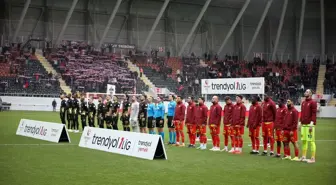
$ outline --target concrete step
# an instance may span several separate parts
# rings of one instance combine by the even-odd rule
[[[37,52],[36,56],[42,65],[46,70],[49,73],[58,74],[57,72],[47,60],[46,58],[42,56],[43,55],[39,53],[41,52]],[[68,86],[66,84],[64,80],[60,78],[60,79],[57,80],[60,82],[60,86],[63,91],[67,94],[71,93],[71,88]],[[61,76],[60,73],[59,76]]]

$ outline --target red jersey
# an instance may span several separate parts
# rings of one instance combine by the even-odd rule
[[[307,99],[303,101],[301,105],[301,119],[300,117],[301,124],[305,125],[310,124],[311,121],[315,122],[314,123],[314,125],[316,125],[316,121],[317,105],[316,101],[315,101],[311,99]]]
[[[236,103],[233,108],[232,123],[232,125],[239,125],[244,126],[245,124],[245,120],[246,108],[244,104],[240,103]]]
[[[262,106],[263,110],[263,122],[273,122],[275,121],[276,113],[276,106],[274,102],[270,99],[268,101],[264,101]]]
[[[221,107],[218,103],[214,103],[210,108],[209,123],[209,124],[213,124],[220,125],[221,119],[222,108]]]
[[[284,106],[280,107],[279,107],[276,112],[276,118],[274,124],[274,128],[277,129],[283,129],[284,127],[284,119],[287,112],[287,108]]]
[[[185,113],[185,109],[186,109],[185,105],[181,102],[179,104],[178,102],[175,108],[175,112],[173,120],[182,121],[184,121]]]
[[[199,106],[196,106],[195,111],[195,123],[199,125],[203,125],[205,124],[206,126],[207,122],[207,118],[208,110],[207,106],[203,104],[199,104]]]
[[[195,117],[195,107],[196,107],[194,103],[192,102],[191,104],[190,102],[187,108],[187,112],[186,119],[185,123],[190,124],[195,124],[195,119],[194,121]]]
[[[298,120],[298,111],[294,108],[296,107],[292,107],[287,110],[286,115],[284,119],[284,130],[288,130],[292,131],[297,130]]]
[[[255,105],[251,105],[249,111],[249,116],[247,125],[252,128],[256,128],[257,126],[261,126],[262,120],[262,111],[261,107],[257,102]]]
[[[224,125],[228,125],[232,124],[232,120],[233,108],[234,106],[231,102],[230,104],[226,104],[224,107],[223,111],[224,119],[223,121]]]

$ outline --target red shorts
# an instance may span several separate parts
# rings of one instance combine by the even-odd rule
[[[263,137],[267,136],[268,137],[273,137],[273,127],[274,123],[272,122],[263,122],[262,125],[262,135]],[[269,124],[266,124],[267,123]]]
[[[197,125],[197,126],[199,130],[200,134],[205,135],[206,133],[206,131],[207,125]]]
[[[257,126],[255,129],[250,127],[249,128],[249,136],[252,137],[259,137],[260,131],[260,126]]]
[[[232,129],[231,136],[239,136],[244,135],[244,126],[235,126],[231,127]]]
[[[275,129],[275,141],[280,142],[282,142],[284,138],[283,139],[282,129]]]
[[[197,123],[196,128],[196,133],[200,133],[201,125],[198,125]]]
[[[297,130],[292,131],[292,136],[291,133],[290,135],[291,131],[285,130],[284,129],[283,136],[283,141],[286,142],[297,142],[298,138],[297,137]]]
[[[174,120],[173,122],[175,126],[175,130],[178,131],[183,131],[184,126],[184,122],[182,121]]]
[[[210,127],[210,131],[211,135],[216,135],[220,134],[220,127],[221,126],[212,124],[208,127]]]
[[[194,124],[187,124],[187,133],[190,134],[196,134],[196,125]]]
[[[231,135],[232,129],[230,125],[224,125],[223,131],[223,135]]]

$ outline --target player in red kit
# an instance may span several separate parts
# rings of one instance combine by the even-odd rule
[[[207,107],[204,103],[204,98],[202,97],[198,99],[198,106],[196,106],[195,115],[195,122],[198,128],[199,128],[200,134],[200,147],[196,148],[198,149],[205,150],[206,148],[207,141],[206,132],[208,116],[207,117],[208,112],[208,108]]]
[[[210,107],[209,124],[210,130],[212,138],[213,146],[213,148],[209,150],[216,151],[220,151],[220,146],[219,148],[220,140],[219,136],[220,130],[220,126],[222,109],[220,105],[218,103],[218,98],[217,96],[213,96],[212,100],[212,104],[214,104]]]
[[[185,146],[184,141],[184,130],[183,132],[184,124],[185,110],[186,108],[184,104],[183,105],[181,96],[177,96],[177,104],[175,108],[175,112],[173,120],[174,126],[175,124],[176,136],[176,146],[180,146]],[[180,144],[180,139],[181,137],[181,143],[182,141],[181,145]]]
[[[229,137],[231,137],[231,148],[235,147],[234,146],[233,140],[231,134],[231,129],[232,119],[233,109],[234,105],[233,105],[230,97],[228,95],[226,98],[225,96],[225,101],[226,105],[224,106],[223,113],[224,117],[223,122],[224,126],[223,130],[224,140],[224,149],[221,151],[228,151],[228,145]]]
[[[234,143],[234,147],[228,152],[238,154],[242,153],[243,141],[242,135],[243,136],[244,135],[245,117],[246,112],[246,108],[242,101],[243,97],[241,95],[237,95],[236,98],[236,103],[233,108],[235,108],[233,110],[231,131],[232,139],[233,139],[232,142]]]
[[[196,131],[195,114],[195,108],[194,97],[188,97],[187,101],[188,103],[186,119],[185,123],[186,123],[187,128],[187,132],[189,136],[189,141],[190,143],[188,147],[190,148],[194,148],[195,147],[196,137]]]
[[[284,119],[284,126],[283,131],[284,141],[284,145],[285,157],[282,159],[288,159],[294,161],[300,161],[299,157],[298,159],[299,151],[299,150],[297,142],[297,136],[298,116],[298,111],[296,110],[292,101],[288,100],[287,103],[287,110],[286,115]],[[294,146],[295,152],[295,156],[292,160],[291,157],[289,143],[291,142]]]
[[[262,121],[262,110],[260,105],[258,104],[259,98],[258,96],[254,96],[252,100],[252,104],[250,107],[249,111],[249,115],[248,119],[247,128],[249,128],[249,134],[252,144],[252,151],[249,153],[252,154],[259,154],[259,143],[260,145],[259,136],[260,128]]]
[[[275,157],[280,158],[281,156],[280,151],[281,153],[281,145],[283,141],[283,134],[282,134],[284,126],[284,120],[287,110],[285,103],[286,103],[284,99],[283,98],[279,98],[278,103],[279,108],[277,109],[276,114],[276,118],[274,124],[275,136],[275,140],[277,144],[277,153]]]
[[[263,114],[262,132],[264,148],[264,152],[261,154],[265,156],[268,154],[267,148],[268,140],[270,143],[271,148],[270,151],[270,155],[273,156],[274,154],[274,146],[273,129],[276,113],[276,106],[272,99],[266,95],[265,94],[265,99],[262,106]]]

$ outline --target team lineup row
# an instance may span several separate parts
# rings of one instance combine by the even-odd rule
[[[132,126],[132,131],[137,132],[147,133],[147,127],[149,134],[156,134],[155,129],[156,127],[164,142],[164,134],[163,130],[165,123],[169,129],[169,144],[180,146],[185,146],[184,126],[186,126],[190,144],[188,147],[195,148],[196,136],[199,135],[200,145],[198,149],[205,150],[207,145],[207,129],[209,127],[213,146],[210,150],[214,151],[226,151],[230,153],[238,154],[242,153],[243,141],[243,136],[245,128],[246,108],[242,101],[243,97],[237,94],[235,104],[233,104],[229,96],[225,98],[225,105],[223,109],[218,103],[219,101],[217,96],[213,96],[210,111],[204,103],[204,98],[199,98],[195,102],[193,97],[187,97],[187,108],[182,101],[182,97],[170,95],[169,98],[167,118],[165,119],[165,109],[162,99],[158,98],[154,101],[152,97],[140,96],[140,104],[134,95],[129,102],[129,98],[126,94],[121,109],[121,114],[119,115],[120,104],[117,97],[113,96],[113,101],[108,95],[104,104],[100,96],[99,103],[97,108],[90,97],[88,104],[84,101],[84,95],[78,102],[77,95],[72,96],[68,95],[66,101],[64,95],[61,95],[62,103],[61,101],[60,115],[62,123],[67,124],[69,132],[78,132],[78,118],[80,114],[83,129],[85,127],[87,118],[90,127],[95,127],[94,121],[97,116],[98,127],[104,128],[104,122],[107,129],[111,129],[118,130],[118,122],[119,116],[122,123],[124,131],[130,131]],[[252,99],[252,104],[249,109],[249,114],[246,126],[249,130],[249,134],[252,144],[252,150],[249,154],[259,154],[259,133],[261,128],[262,132],[264,150],[261,155],[280,157],[281,146],[283,143],[284,149],[284,159],[314,163],[315,159],[316,146],[315,141],[315,132],[317,105],[312,98],[312,93],[309,89],[304,93],[305,99],[301,105],[301,116],[299,122],[299,114],[290,100],[279,99],[278,104],[278,109],[271,98],[266,96],[263,102],[259,103],[260,99],[256,96]],[[298,136],[298,126],[301,126],[302,153],[302,157],[299,159]],[[220,139],[221,123],[223,123],[224,149],[220,150]],[[292,143],[295,149],[295,157],[291,159],[289,143]],[[307,160],[306,156],[309,142],[311,145],[311,159]],[[231,150],[228,150],[229,139],[231,142]],[[268,155],[267,144],[270,144],[270,151]],[[274,143],[276,143],[276,154],[274,154]]]

